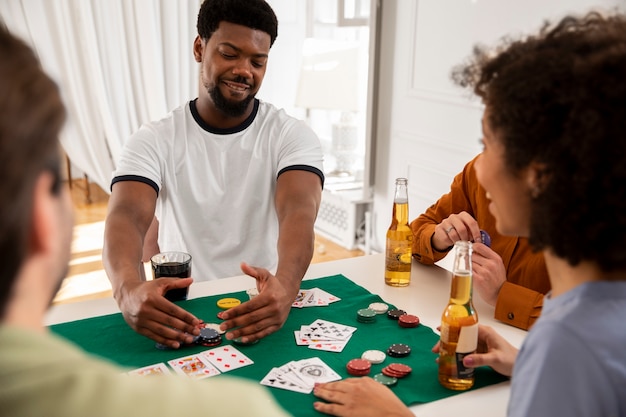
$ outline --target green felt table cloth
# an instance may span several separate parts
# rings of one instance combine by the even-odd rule
[[[318,357],[344,378],[350,377],[345,366],[350,359],[359,358],[365,350],[375,349],[385,351],[393,343],[407,343],[412,350],[409,356],[402,358],[388,357],[382,364],[372,365],[370,376],[380,372],[387,364],[395,362],[407,364],[413,369],[412,373],[392,387],[393,392],[407,405],[430,402],[457,394],[442,387],[438,381],[436,357],[430,350],[439,338],[432,329],[421,324],[415,328],[401,328],[397,321],[389,319],[384,315],[378,315],[376,322],[364,324],[357,321],[357,310],[368,307],[370,303],[385,301],[341,275],[302,281],[302,288],[320,288],[342,299],[324,307],[292,308],[288,319],[282,329],[253,345],[235,347],[253,360],[254,364],[228,372],[227,374],[259,381],[274,367],[279,367],[290,361]],[[134,332],[125,322],[121,313],[50,326],[52,331],[74,342],[87,351],[125,367],[133,369],[162,362],[211,349],[203,346],[182,348],[178,350],[157,350],[153,341]],[[342,352],[327,352],[296,345],[294,331],[318,318],[358,328]],[[247,294],[243,291],[182,301],[177,303],[207,323],[219,323],[217,300],[226,296],[238,298],[243,301],[247,299]],[[312,407],[315,396],[270,387],[270,391],[285,409],[298,416],[320,416]],[[504,381],[506,378],[487,368],[477,368],[475,389]],[[419,306],[396,306],[414,314],[419,315]],[[232,343],[224,338],[222,345]]]

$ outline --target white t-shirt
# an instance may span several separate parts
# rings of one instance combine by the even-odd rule
[[[323,184],[323,155],[319,139],[305,123],[290,116],[268,103],[256,100],[254,110],[244,123],[234,129],[215,129],[205,124],[198,114],[193,101],[176,109],[161,120],[143,125],[127,142],[113,177],[113,183],[127,180],[142,181],[152,186],[158,193],[156,215],[160,222],[158,243],[161,251],[186,251],[192,255],[192,275],[197,282],[242,274],[239,266],[242,261],[274,272],[277,265],[277,250],[278,224],[274,201],[277,177],[286,170],[307,170],[318,174]]]

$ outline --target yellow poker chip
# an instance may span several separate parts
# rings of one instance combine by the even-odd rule
[[[241,304],[241,300],[234,298],[224,298],[217,301],[217,306],[220,308],[225,310],[230,308],[235,307]]]

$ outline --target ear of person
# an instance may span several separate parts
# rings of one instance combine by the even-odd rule
[[[532,198],[536,198],[546,189],[547,183],[549,176],[547,172],[546,164],[537,162],[532,162],[528,169],[528,184]]]

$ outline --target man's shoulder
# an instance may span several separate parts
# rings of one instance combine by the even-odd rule
[[[303,121],[289,114],[282,108],[277,108],[274,104],[259,100],[259,105],[258,114],[261,118],[273,120],[277,122],[284,123],[299,123]]]

